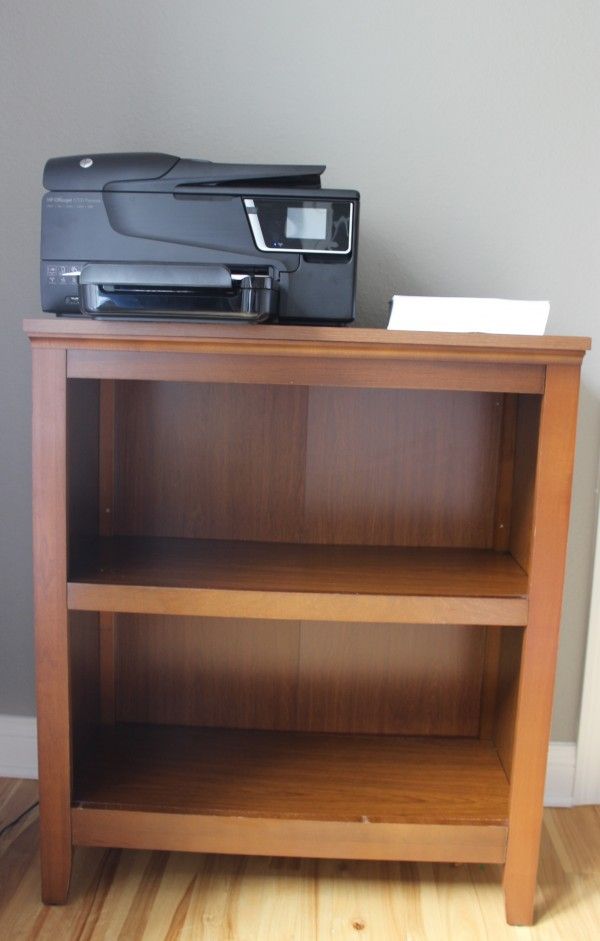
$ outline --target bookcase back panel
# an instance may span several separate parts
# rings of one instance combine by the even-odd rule
[[[195,618],[139,615],[117,615],[116,659],[117,720],[173,724],[257,728],[294,729],[296,722],[296,699],[299,633],[298,622]]]
[[[311,389],[309,401],[306,486],[305,539],[316,542],[425,546],[486,547],[492,546],[499,446],[502,396],[479,393],[397,390]]]
[[[479,735],[485,632],[477,628],[417,625],[355,624],[120,615],[117,619],[117,720],[124,721],[288,730],[470,736]]]
[[[120,382],[116,384],[115,429],[115,534],[348,544],[489,547],[493,545],[503,396],[489,393],[406,390],[382,390],[144,382]]]
[[[302,526],[307,390],[302,388],[144,382],[120,382],[116,384],[115,449],[115,534],[294,541],[299,541]]]

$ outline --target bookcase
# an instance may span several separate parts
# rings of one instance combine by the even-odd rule
[[[45,903],[66,902],[74,845],[288,856],[502,863],[508,922],[518,925],[532,921],[568,521],[580,367],[588,339],[401,333],[362,329],[123,323],[38,318],[24,322],[33,347],[33,504],[42,886]]]

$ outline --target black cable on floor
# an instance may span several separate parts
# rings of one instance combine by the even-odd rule
[[[10,822],[3,827],[0,831],[0,838],[20,821],[36,807],[37,807],[40,801],[36,801],[27,808],[20,814]]]

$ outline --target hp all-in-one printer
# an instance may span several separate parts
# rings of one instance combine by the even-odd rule
[[[320,178],[326,167],[224,164],[151,153],[69,155],[47,161],[44,174],[41,251],[41,290],[43,310],[62,315],[83,315],[101,318],[239,320],[305,324],[345,324],[354,319],[359,197],[358,192],[321,189]]]

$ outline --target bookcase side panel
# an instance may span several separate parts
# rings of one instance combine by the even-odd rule
[[[94,380],[68,379],[67,384],[67,467],[69,546],[70,552],[76,552],[79,537],[98,535],[99,505],[99,383]]]
[[[76,763],[79,751],[87,746],[100,720],[100,650],[99,615],[94,612],[78,612],[70,611],[69,616],[69,656],[70,678],[70,701],[74,762]]]
[[[510,529],[510,551],[518,563],[527,571],[529,570],[534,504],[537,454],[541,406],[541,396],[521,395],[518,400],[512,506]]]

